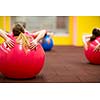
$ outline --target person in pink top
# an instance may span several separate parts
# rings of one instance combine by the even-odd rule
[[[36,32],[31,36],[35,38],[29,43],[31,44],[28,44],[28,46],[31,50],[35,48],[40,40],[45,36],[46,33],[47,35],[47,31],[45,30],[41,30],[37,32]],[[27,36],[30,36],[28,32],[27,34],[26,31],[24,27],[22,27],[24,26],[19,23],[15,24],[14,23],[12,30],[12,34],[8,34],[10,35],[14,35],[12,36],[14,37],[18,40],[20,34],[22,34],[23,36],[23,34]],[[0,34],[4,39],[5,39],[8,46],[12,48],[14,45],[11,39],[12,38],[7,37],[8,33],[2,30],[1,29]]]
[[[87,35],[89,34],[85,35],[84,34],[82,38],[83,38],[84,47],[86,51],[87,50],[89,46],[90,42],[94,41],[97,37],[100,37],[100,29],[99,28],[95,28],[92,30],[92,34]],[[94,51],[100,51],[100,43],[98,41],[98,45],[94,48]]]

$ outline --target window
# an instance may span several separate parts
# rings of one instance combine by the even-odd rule
[[[31,31],[29,32],[36,31],[43,29],[47,29],[46,30],[54,32],[56,34],[64,34],[68,33],[68,16],[13,16],[12,18],[11,16],[11,21],[13,25],[15,22],[19,22],[26,23],[26,26],[27,30]]]
[[[65,17],[59,16],[57,17],[57,21],[56,25],[57,29],[66,29],[66,17],[64,16]]]

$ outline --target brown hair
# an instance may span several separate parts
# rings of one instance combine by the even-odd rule
[[[94,28],[92,32],[92,37],[91,35],[90,41],[96,40],[95,39],[99,36],[100,36],[100,29],[96,28]]]
[[[18,23],[14,25],[12,31],[14,36],[19,36],[21,34],[19,33],[24,33],[24,31],[25,33],[24,28],[21,24]]]

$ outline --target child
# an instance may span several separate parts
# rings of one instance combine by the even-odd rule
[[[83,41],[85,49],[87,50],[90,42],[94,40],[98,37],[100,36],[100,29],[98,28],[94,28],[92,32],[92,34],[88,35],[83,35]],[[94,51],[100,51],[100,43],[97,43],[99,44],[95,47]]]

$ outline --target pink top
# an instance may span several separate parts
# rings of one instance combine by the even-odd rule
[[[23,34],[25,34],[31,36],[34,38],[37,38],[33,35],[35,34],[32,34],[27,31]],[[13,32],[11,33],[9,33],[8,37],[11,37],[9,38],[14,37]]]

